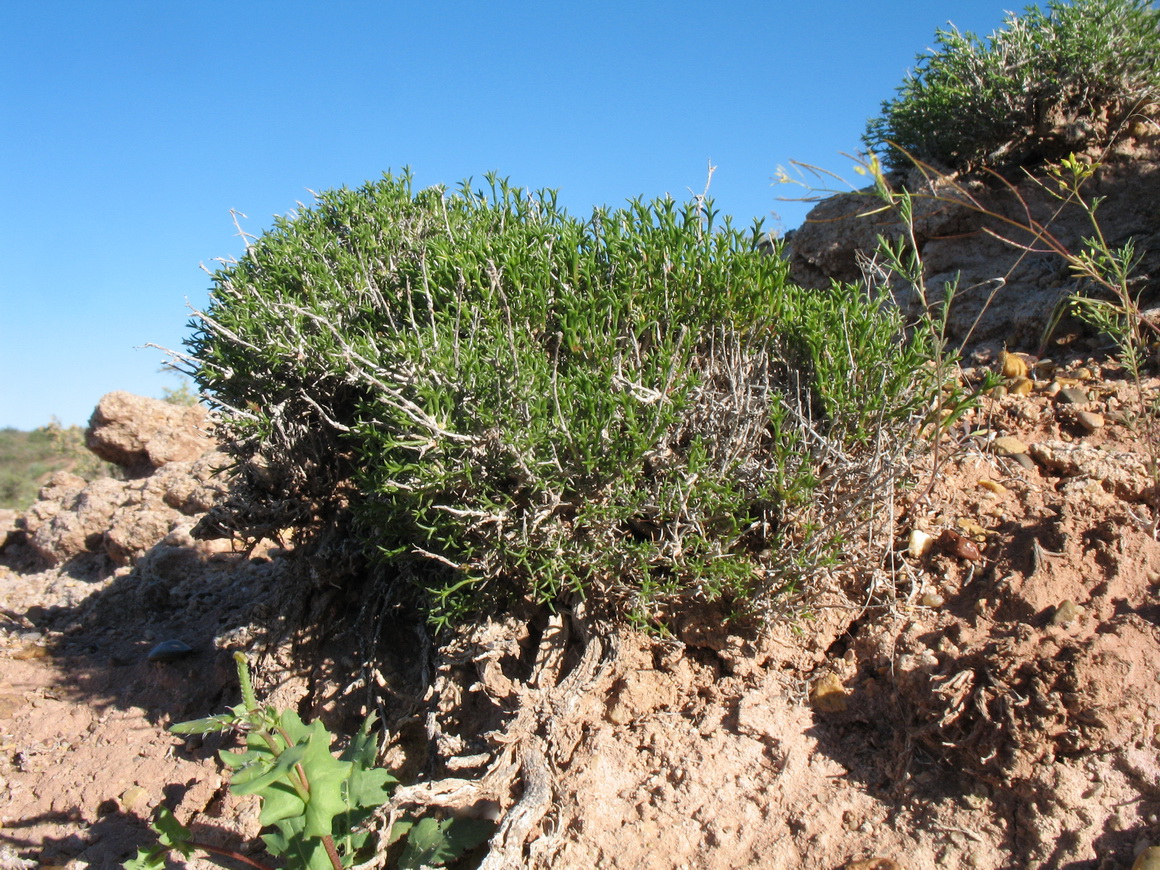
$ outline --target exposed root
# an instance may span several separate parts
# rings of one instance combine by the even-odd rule
[[[472,688],[514,715],[481,737],[493,748],[485,772],[477,779],[448,777],[398,788],[379,816],[387,828],[408,808],[426,807],[452,814],[473,814],[486,806],[502,808],[502,822],[490,842],[481,870],[498,870],[530,866],[527,855],[549,851],[551,837],[542,833],[542,823],[553,804],[560,767],[568,763],[583,733],[583,719],[590,707],[583,702],[608,678],[618,648],[613,634],[597,635],[585,624],[582,605],[569,615],[552,615],[542,634],[529,678],[518,682],[504,678],[496,662],[496,649],[504,645],[519,648],[512,637],[501,637],[506,626],[491,624],[482,628],[459,650],[450,649],[444,656],[442,691],[432,698],[434,709],[443,708],[439,694],[457,697],[465,688],[450,677],[454,665],[469,661],[474,664]],[[428,733],[434,745],[463,745],[463,735],[445,734],[437,711],[428,718]],[[483,767],[479,755],[441,759],[447,770]],[[569,661],[577,663],[565,673]]]
[[[521,757],[520,774],[524,784],[523,795],[518,803],[508,811],[503,822],[491,841],[488,853],[479,870],[506,870],[524,866],[523,856],[525,844],[550,807],[553,795],[552,772],[546,756],[543,739],[533,734],[528,740]]]

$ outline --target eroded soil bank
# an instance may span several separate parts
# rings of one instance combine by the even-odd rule
[[[123,481],[87,483],[59,474],[27,517],[5,516],[0,576],[0,867],[116,867],[147,839],[146,818],[163,801],[206,839],[250,850],[257,830],[256,806],[228,795],[214,753],[233,737],[179,740],[163,727],[237,703],[230,653],[245,649],[255,660],[262,692],[348,732],[371,705],[392,725],[385,758],[412,780],[399,802],[497,818],[501,824],[484,865],[559,868],[821,868],[889,866],[1127,868],[1142,849],[1160,842],[1160,548],[1147,525],[1156,501],[1147,441],[1131,426],[1135,389],[1111,361],[1080,360],[1032,369],[1032,393],[988,399],[913,469],[915,483],[897,502],[892,557],[877,571],[842,572],[764,631],[730,633],[712,612],[688,619],[669,640],[600,631],[582,619],[537,615],[483,624],[425,655],[397,656],[363,667],[357,601],[325,586],[288,601],[280,581],[296,568],[294,553],[273,540],[246,552],[188,535],[218,489],[212,441],[192,441],[180,458],[157,456]],[[154,652],[163,640],[190,647],[175,657]],[[309,624],[337,626],[324,636],[299,630]],[[385,643],[422,652],[417,640]]]

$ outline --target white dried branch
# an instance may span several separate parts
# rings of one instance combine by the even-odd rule
[[[440,563],[455,570],[461,570],[463,565],[453,561],[439,554],[434,553],[416,545],[412,550],[414,554],[423,556],[432,560]]]
[[[190,309],[196,317],[206,324],[211,329],[215,332],[240,346],[260,353],[260,349],[255,345],[243,339],[230,330],[206,313],[190,305]]]

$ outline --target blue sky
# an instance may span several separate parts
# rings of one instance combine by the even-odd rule
[[[0,196],[0,427],[34,428],[55,416],[66,424],[84,424],[101,394],[118,388],[156,397],[180,381],[159,371],[164,357],[145,343],[178,348],[188,333],[188,304],[204,306],[210,281],[200,267],[241,252],[230,209],[246,214],[243,229],[256,234],[315,190],[357,185],[388,170],[410,165],[419,184],[451,183],[495,169],[520,186],[559,188],[561,201],[575,214],[638,195],[686,197],[704,187],[708,160],[717,167],[710,189],[722,211],[745,223],[763,215],[771,228],[791,229],[803,220],[807,206],[777,201],[789,192],[770,186],[778,167],[797,159],[847,174],[864,127],[946,21],[985,34],[1001,25],[1006,5],[998,0],[914,0],[797,2],[477,2],[334,0],[327,2],[6,0],[0,4]]]

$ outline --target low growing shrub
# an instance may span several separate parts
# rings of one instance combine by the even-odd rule
[[[759,227],[746,232],[716,221],[711,203],[640,202],[578,220],[557,207],[554,192],[525,193],[492,176],[487,190],[412,190],[410,177],[388,175],[373,184],[321,193],[316,204],[286,217],[215,274],[210,307],[196,320],[189,361],[200,388],[216,402],[238,466],[234,494],[210,522],[252,537],[293,526],[312,533],[316,550],[344,539],[332,530],[350,527],[364,548],[422,588],[438,622],[525,597],[547,604],[578,594],[603,609],[654,623],[669,608],[694,599],[754,606],[817,567],[894,470],[889,462],[931,388],[922,337],[905,338],[897,313],[883,299],[849,286],[809,292],[786,284],[786,263],[758,249]]]
[[[1027,7],[1022,15],[1009,14],[1003,26],[986,39],[954,28],[936,30],[937,48],[918,55],[916,68],[898,89],[898,97],[883,103],[882,115],[869,121],[864,141],[892,170],[909,170],[912,158],[950,170],[990,167],[997,169],[1060,159],[1071,152],[1106,146],[1135,112],[1152,118],[1160,101],[1160,12],[1149,0],[1050,0],[1045,11],[1036,6]]]

